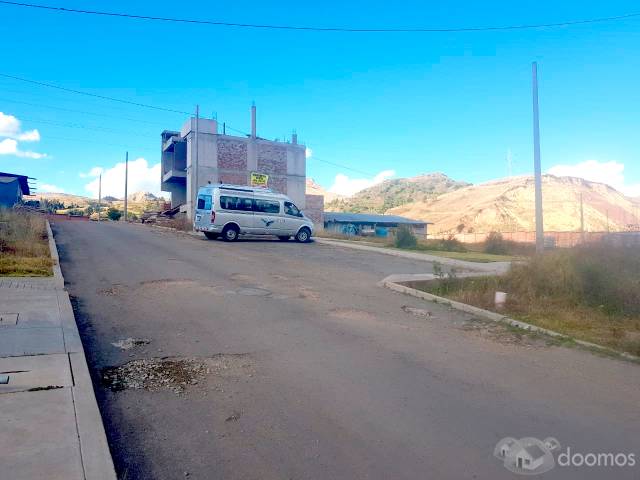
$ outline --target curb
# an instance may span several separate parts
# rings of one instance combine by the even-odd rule
[[[504,323],[523,330],[544,334],[556,338],[569,340],[583,347],[636,362],[640,362],[640,357],[624,352],[617,351],[607,347],[578,339],[561,333],[540,327],[493,312],[470,305],[455,301],[419,290],[408,287],[388,280],[389,276],[380,282],[379,285],[394,291],[412,296],[436,303],[450,306],[452,308],[468,313],[496,322]]]
[[[90,480],[117,480],[116,475],[101,416],[97,403],[84,351],[79,334],[68,292],[64,288],[64,280],[59,263],[59,254],[48,219],[46,223],[51,257],[55,262],[53,267],[54,281],[57,287],[59,309],[63,328],[63,336],[74,380],[71,390],[75,409],[78,436],[85,479]]]
[[[315,241],[320,244],[338,246],[366,251],[370,251],[393,256],[428,262],[437,262],[443,265],[454,267],[462,268],[466,270],[477,271],[498,274],[505,272],[510,268],[511,262],[490,262],[486,263],[472,262],[416,252],[402,251],[387,248],[377,247],[366,245],[358,245],[348,241],[341,241],[322,238],[314,237]]]

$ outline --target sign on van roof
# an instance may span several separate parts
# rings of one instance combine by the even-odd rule
[[[266,188],[268,183],[268,178],[269,178],[267,174],[265,174],[257,172],[251,172],[250,179],[250,185],[253,187],[257,187]]]

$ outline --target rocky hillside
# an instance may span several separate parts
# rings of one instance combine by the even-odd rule
[[[431,173],[409,178],[390,179],[380,184],[363,190],[348,198],[341,198],[330,201],[325,200],[325,210],[333,211],[383,213],[391,208],[414,202],[424,202],[432,200],[439,195],[465,187],[471,184],[464,182],[456,181],[441,173]]]
[[[329,192],[311,178],[306,178],[306,194],[313,195],[320,195],[324,196],[325,207],[327,203],[342,197],[340,195],[330,192]]]
[[[535,231],[534,178],[523,176],[473,185],[444,194],[433,200],[419,201],[390,209],[387,213],[434,222],[431,232],[435,233],[509,231]],[[580,231],[580,198],[582,194],[585,227],[586,231],[606,231],[608,223],[610,231],[623,231],[637,225],[638,203],[607,185],[572,177],[559,177],[543,175],[543,203],[545,231]]]

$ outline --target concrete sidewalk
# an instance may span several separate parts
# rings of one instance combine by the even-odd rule
[[[52,256],[55,261],[54,276],[49,278],[0,277],[0,380],[8,375],[8,383],[0,385],[0,477],[14,480],[55,479],[116,480],[113,465],[69,297],[58,264],[57,252],[51,231],[48,227]]]
[[[452,267],[468,271],[484,272],[488,274],[499,274],[506,273],[511,266],[511,262],[493,262],[483,263],[466,261],[412,251],[408,251],[360,244],[356,241],[338,240],[324,238],[314,237],[314,241],[320,244],[349,248],[366,251],[375,252],[388,255],[433,263],[435,262]]]

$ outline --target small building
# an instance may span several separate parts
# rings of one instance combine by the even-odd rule
[[[256,109],[254,105],[251,109],[251,132],[245,136],[229,135],[225,124],[220,125],[215,119],[189,118],[178,132],[166,130],[161,133],[161,191],[171,192],[171,208],[181,206],[181,210],[191,217],[198,187],[209,184],[226,183],[240,185],[266,186],[274,191],[289,196],[295,204],[315,221],[321,220],[323,205],[322,199],[308,198],[306,194],[306,147],[298,143],[297,134],[293,134],[290,142],[263,139],[256,134]]]
[[[402,225],[411,227],[415,235],[421,237],[427,237],[427,226],[433,222],[420,221],[394,215],[373,214],[363,213],[329,212],[324,212],[324,228],[328,231],[345,235],[376,236],[381,237],[385,237]]]
[[[29,176],[0,172],[0,206],[5,207],[12,207],[17,203],[21,202],[23,196],[30,195],[30,190],[28,182]]]

